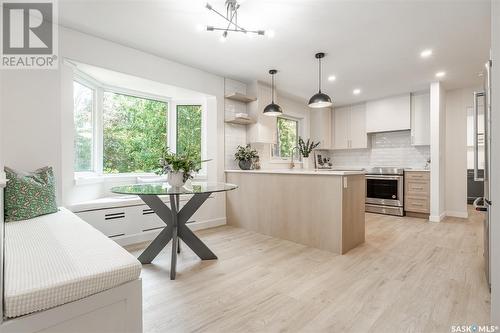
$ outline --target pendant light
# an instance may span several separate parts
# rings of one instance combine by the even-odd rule
[[[272,77],[272,102],[264,108],[263,114],[269,116],[277,116],[282,114],[283,113],[281,107],[277,104],[275,104],[274,99],[274,76],[277,72],[277,70],[273,69],[269,71],[269,75],[270,73]]]
[[[325,54],[323,53],[318,53],[314,56],[318,59],[319,63],[319,92],[311,97],[309,101],[308,106],[312,108],[316,108],[331,107],[333,104],[331,98],[327,95],[321,92],[321,77],[322,79],[321,72],[321,59],[324,58]]]

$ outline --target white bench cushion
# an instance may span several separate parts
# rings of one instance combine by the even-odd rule
[[[6,317],[15,317],[57,306],[89,296],[139,278],[141,266],[135,257],[97,230],[66,209],[60,208],[59,212],[27,220],[5,223],[5,249],[4,308]]]

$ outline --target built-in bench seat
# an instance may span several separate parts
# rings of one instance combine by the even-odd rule
[[[5,223],[4,292],[4,316],[10,318],[48,309],[84,298],[138,279],[142,267],[135,257],[87,223],[65,208],[60,208],[59,212],[28,220]]]

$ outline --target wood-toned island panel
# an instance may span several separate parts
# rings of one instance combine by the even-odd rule
[[[364,242],[365,231],[364,214],[365,183],[363,175],[338,176],[328,175],[255,173],[226,173],[227,182],[238,184],[238,189],[227,194],[227,218],[228,224],[275,237],[292,241],[309,246],[337,253],[344,253]]]

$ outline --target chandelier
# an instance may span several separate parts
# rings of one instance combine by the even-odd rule
[[[227,22],[227,26],[221,27],[207,26],[206,29],[208,31],[222,31],[221,41],[224,41],[227,37],[229,32],[238,32],[246,34],[255,34],[263,36],[267,33],[263,30],[248,30],[242,27],[238,23],[238,9],[240,8],[240,4],[235,0],[225,0],[226,8],[226,13],[225,15],[215,9],[207,2],[206,7],[209,11],[212,11],[222,18]]]

